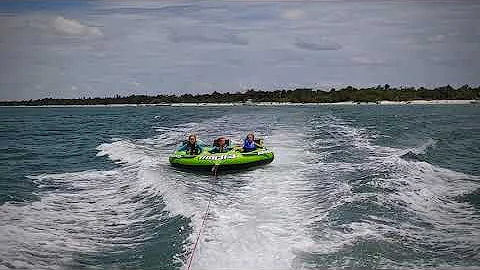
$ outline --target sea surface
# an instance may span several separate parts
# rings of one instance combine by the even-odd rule
[[[480,106],[470,105],[380,105],[189,107],[0,107],[0,269],[186,269],[193,251],[192,269],[480,269]],[[270,165],[231,174],[219,172],[217,176],[180,171],[169,166],[168,156],[190,132],[207,142],[222,134],[239,141],[248,131],[254,131],[275,154],[275,159]],[[202,227],[202,219],[211,200],[206,220]],[[199,241],[195,251],[193,246],[199,234]]]

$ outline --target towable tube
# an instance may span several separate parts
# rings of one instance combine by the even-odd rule
[[[185,151],[177,151],[169,157],[169,161],[173,166],[185,169],[199,171],[209,171],[217,165],[219,170],[226,171],[240,170],[273,162],[274,156],[273,152],[265,148],[260,148],[250,152],[241,152],[239,148],[235,148],[225,153],[219,153],[211,154],[209,151],[213,148],[209,147],[204,147],[203,151],[198,155],[187,155]]]

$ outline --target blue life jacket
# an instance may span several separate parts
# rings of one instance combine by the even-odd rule
[[[248,152],[249,151],[253,151],[257,148],[256,147],[255,141],[251,141],[251,143],[247,138],[244,140],[243,149]]]

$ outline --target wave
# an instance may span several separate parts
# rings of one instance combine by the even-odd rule
[[[318,135],[311,148],[316,150],[318,157],[315,161],[318,165],[317,173],[322,177],[331,177],[349,186],[349,192],[331,208],[326,216],[319,221],[312,222],[312,226],[325,235],[325,226],[338,237],[347,243],[340,249],[323,252],[317,250],[301,255],[305,260],[340,267],[376,267],[380,265],[387,267],[428,267],[429,262],[435,260],[446,263],[452,259],[451,253],[459,254],[456,259],[465,261],[466,266],[479,260],[477,249],[480,223],[476,221],[476,210],[470,205],[454,200],[455,196],[468,193],[479,187],[480,178],[441,168],[420,160],[417,156],[436,144],[433,139],[415,149],[405,150],[375,145],[370,141],[372,137],[364,130],[356,128],[342,120],[328,115],[323,115],[311,120],[310,133],[314,136]],[[386,251],[392,249],[411,254],[409,258],[392,258]],[[351,258],[369,256],[367,260],[352,263]],[[385,245],[385,251],[372,247]],[[322,236],[317,241],[322,242],[329,237]],[[443,246],[443,250],[435,250],[438,246]],[[339,255],[344,261],[338,261]]]
[[[436,141],[432,139],[428,139],[426,142],[417,147],[410,149],[404,150],[407,152],[405,153],[400,155],[401,158],[410,161],[420,161],[427,162],[428,158],[426,157],[427,151],[434,148],[436,144]]]
[[[472,205],[478,209],[480,208],[480,188],[479,188],[469,193],[460,195],[456,197],[457,201],[460,203],[468,203]]]
[[[165,157],[158,156],[151,140],[137,141],[116,138],[113,142],[100,145],[98,155],[108,157],[120,166],[115,169],[106,171],[94,170],[55,174],[45,174],[29,177],[36,184],[40,200],[27,204],[7,203],[0,207],[1,225],[0,230],[4,244],[0,248],[0,257],[9,259],[0,264],[9,267],[36,269],[59,269],[84,267],[85,256],[89,254],[111,254],[124,253],[142,246],[158,236],[158,231],[169,230],[172,218],[180,215],[191,216],[197,209],[189,210],[175,203],[183,195],[175,182],[165,180],[168,169],[165,164]],[[172,254],[181,254],[184,239],[179,238],[172,249],[176,251]],[[183,227],[180,219],[174,226]],[[102,264],[98,260],[86,264]],[[173,258],[162,258],[167,262]]]

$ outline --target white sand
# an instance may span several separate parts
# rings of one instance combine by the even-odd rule
[[[380,104],[386,104],[384,105],[393,104],[466,104],[477,103],[480,101],[472,100],[415,100],[411,101],[402,102],[386,101],[381,101]]]

